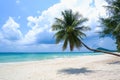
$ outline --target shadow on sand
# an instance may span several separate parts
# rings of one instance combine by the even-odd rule
[[[114,61],[116,62],[107,63],[110,64],[120,64],[120,61]]]
[[[83,67],[83,68],[78,69],[80,68],[72,68],[60,70],[59,73],[74,74],[82,74],[93,73],[95,71],[91,70],[86,69],[88,68]]]

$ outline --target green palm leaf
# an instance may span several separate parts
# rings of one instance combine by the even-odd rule
[[[106,7],[108,12],[109,12],[109,16],[105,18],[101,18],[101,20],[100,18],[101,22],[103,30],[104,31],[102,31],[99,33],[103,36],[101,37],[108,36],[112,36],[116,41],[118,51],[120,51],[120,43],[119,45],[120,41],[120,38],[119,40],[120,34],[120,0],[105,0],[108,2],[108,5],[104,7]]]
[[[55,18],[55,22],[52,26],[52,30],[57,32],[55,33],[54,37],[56,38],[56,42],[57,44],[61,42],[62,40],[63,42],[63,47],[62,47],[64,51],[67,47],[68,44],[69,46],[71,51],[73,51],[73,50],[75,47],[79,49],[80,49],[81,45],[82,47],[81,39],[82,39],[87,36],[85,34],[83,31],[91,30],[90,29],[90,28],[83,25],[83,23],[87,21],[87,19],[82,17],[78,12],[74,13],[73,14],[72,10],[64,10],[66,11],[62,11],[62,18]]]

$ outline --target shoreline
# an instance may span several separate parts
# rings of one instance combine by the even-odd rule
[[[119,80],[120,72],[120,58],[113,56],[105,54],[101,55],[87,56],[79,56],[71,58],[69,58],[54,59],[48,60],[36,61],[24,62],[6,63],[0,63],[0,80]]]
[[[71,59],[81,58],[88,57],[92,56],[90,57],[94,56],[98,56],[106,55],[108,54],[98,54],[96,55],[87,55],[75,56],[65,57],[61,57],[51,58],[47,59],[35,60],[31,61],[33,60],[29,61],[30,60],[24,61],[18,61],[4,62],[0,62],[0,66],[2,64],[19,64],[32,63],[42,62],[47,61],[47,62],[57,60]],[[110,54],[110,56],[111,56],[111,55]]]
[[[29,55],[27,55],[28,57],[26,57],[24,58],[24,56],[23,56],[23,60],[22,60],[22,55],[20,59],[17,59],[17,61],[14,61],[15,60],[14,57],[10,56],[11,59],[10,59],[10,61],[9,61],[9,57],[7,61],[5,60],[5,61],[3,60],[3,62],[2,61],[0,61],[0,64],[9,64],[9,63],[25,63],[25,62],[38,62],[38,61],[54,60],[54,59],[64,59],[64,58],[77,58],[77,57],[82,57],[82,56],[96,56],[96,55],[105,55],[103,53],[93,53],[91,52],[91,54],[86,54],[86,53],[84,53],[82,55],[81,54],[78,54],[77,55],[75,54],[75,55],[73,54],[72,55],[68,53],[67,55],[62,53],[64,55],[60,56],[58,54],[57,55],[56,54],[50,57],[43,58],[41,59],[41,56],[38,55],[39,56],[39,58],[37,57],[38,59],[35,59],[35,57],[33,57],[34,59],[31,58],[29,59]],[[28,58],[26,60],[24,60],[25,58]],[[11,61],[12,58],[14,59]],[[1,58],[2,56],[0,56]],[[48,56],[50,55],[51,53]],[[6,57],[5,58],[6,59]],[[16,55],[16,54],[15,55]],[[20,56],[20,55],[19,55]],[[31,55],[30,55],[31,56]],[[3,57],[4,57],[4,56]],[[40,58],[40,59],[39,59]]]

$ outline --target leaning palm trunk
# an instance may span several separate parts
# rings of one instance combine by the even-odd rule
[[[89,47],[81,41],[82,44],[89,50],[96,52],[100,52],[112,55],[120,57],[120,54],[116,54],[111,52],[101,50],[93,49]]]
[[[116,39],[116,41],[118,52],[120,52],[120,36],[117,36]]]

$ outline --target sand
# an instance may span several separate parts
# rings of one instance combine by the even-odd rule
[[[8,63],[0,63],[0,80],[120,80],[120,58],[109,55],[96,55],[94,56],[85,56],[70,58],[66,58],[56,59],[40,61],[26,62]]]

